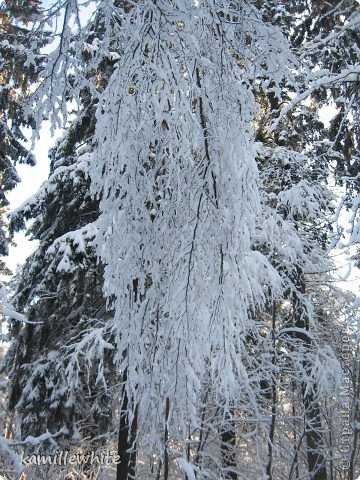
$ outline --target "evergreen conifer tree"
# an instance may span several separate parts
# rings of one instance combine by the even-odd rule
[[[112,366],[110,349],[114,346],[97,340],[96,332],[101,331],[109,315],[103,293],[103,269],[97,260],[93,242],[97,229],[95,221],[98,215],[98,201],[90,196],[88,168],[94,146],[95,100],[88,88],[83,88],[80,93],[81,101],[75,119],[49,154],[50,162],[50,176],[37,193],[11,214],[11,231],[23,228],[27,220],[34,220],[28,233],[39,242],[39,247],[28,259],[22,270],[13,301],[15,309],[26,313],[30,323],[23,325],[13,321],[10,334],[16,339],[8,356],[12,386],[10,398],[10,407],[22,413],[21,434],[24,439],[28,435],[39,436],[45,431],[62,434],[56,436],[58,442],[71,441],[76,449],[83,439],[91,440],[104,433],[109,426],[112,413],[113,390],[107,388],[114,383],[114,370]],[[94,30],[87,38],[87,42],[81,52],[83,65],[91,59],[91,46],[101,39],[102,19],[101,12],[96,15],[92,25]],[[114,62],[104,57],[97,71],[87,69],[87,76],[96,77],[96,87],[99,91],[113,67]],[[79,362],[77,354],[83,348],[82,337],[89,332],[94,341],[91,352],[98,360],[90,364],[86,358]],[[69,72],[69,83],[73,76]]]
[[[29,24],[37,20],[40,14],[39,2],[35,0],[23,2],[16,0],[5,0],[0,7],[0,137],[0,200],[1,218],[0,241],[0,255],[6,255],[8,251],[7,244],[6,224],[5,214],[8,203],[5,193],[14,188],[20,180],[16,170],[16,163],[36,164],[34,157],[24,145],[25,137],[21,127],[29,126],[29,120],[23,113],[23,103],[29,93],[31,84],[35,82],[38,76],[42,61],[42,57],[38,54],[30,62],[27,54],[30,44],[34,38],[29,35]],[[1,268],[5,269],[3,263]]]

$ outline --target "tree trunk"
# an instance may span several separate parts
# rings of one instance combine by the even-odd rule
[[[277,409],[277,397],[276,382],[274,377],[272,377],[271,384],[271,419],[269,435],[268,446],[268,459],[266,467],[266,473],[268,480],[272,480],[272,467],[273,447],[275,432]],[[271,333],[272,341],[272,358],[271,362],[273,367],[272,371],[275,371],[276,361],[276,333],[275,335],[276,327],[276,305],[273,301],[272,310],[272,329]]]
[[[305,434],[307,445],[307,456],[309,471],[312,480],[327,480],[326,461],[323,451],[323,439],[321,421],[321,414],[318,402],[313,400],[313,394],[304,394],[303,399],[305,410]]]
[[[308,464],[308,468],[311,480],[327,480],[326,461],[323,451],[323,437],[321,421],[321,413],[318,401],[314,400],[315,396],[313,391],[307,391],[305,384],[301,384],[301,388],[304,411],[305,424],[306,452]],[[294,292],[293,297],[294,323],[296,328],[304,330],[300,332],[295,333],[296,338],[300,340],[305,347],[305,352],[310,352],[311,346],[310,336],[306,333],[309,329],[309,324],[306,311],[304,309],[298,295]],[[305,279],[301,268],[297,266],[296,271],[295,285],[300,294],[305,294]],[[305,357],[303,364],[303,368],[308,372],[311,366]]]
[[[236,472],[236,454],[235,450],[236,440],[236,435],[234,426],[229,414],[227,414],[225,418],[225,424],[221,434],[221,446],[222,462],[222,466],[224,473],[224,479],[237,480],[238,476]]]
[[[360,349],[358,345],[356,352],[355,361],[354,375],[353,386],[353,398],[352,407],[353,413],[352,415],[354,426],[352,449],[350,457],[350,464],[348,474],[348,480],[354,480],[356,474],[355,469],[357,461],[356,458],[358,454],[358,443],[360,432],[360,391]]]
[[[116,480],[135,480],[136,458],[136,445],[137,423],[137,407],[136,407],[133,421],[130,425],[128,411],[129,401],[124,384],[123,391],[123,399],[120,414],[120,421],[118,441],[118,454],[120,458],[120,462],[117,466],[117,471]],[[126,382],[127,377],[127,373],[125,370],[124,377],[124,382]]]

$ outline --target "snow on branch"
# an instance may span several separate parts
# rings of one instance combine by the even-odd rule
[[[2,286],[0,288],[0,301],[2,304],[2,314],[10,320],[14,320],[22,323],[31,324],[40,324],[44,322],[39,322],[29,321],[26,316],[16,311],[13,305],[9,302],[6,289]]]
[[[322,87],[329,87],[339,83],[354,82],[359,82],[360,78],[360,66],[355,66],[351,68],[345,69],[338,73],[332,73],[327,71],[321,72],[314,72],[313,77],[318,77],[311,81],[307,89],[293,98],[280,112],[279,116],[273,121],[269,129],[269,133],[274,132],[283,118],[294,109],[294,107],[308,98],[317,90]]]

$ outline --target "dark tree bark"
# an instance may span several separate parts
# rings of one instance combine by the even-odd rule
[[[277,407],[277,396],[276,383],[274,378],[272,378],[271,383],[271,419],[269,435],[268,446],[268,461],[266,467],[266,472],[268,480],[272,480],[272,467],[273,447],[275,432],[276,423]],[[273,350],[272,355],[272,366],[275,367],[276,363],[276,337],[275,333],[276,325],[276,307],[275,302],[273,302],[272,311],[272,346]]]
[[[322,426],[321,423],[321,413],[319,404],[315,397],[315,392],[311,389],[307,389],[304,383],[301,386],[301,390],[304,409],[305,435],[307,445],[306,452],[309,472],[311,480],[327,480],[326,459],[324,455]],[[311,345],[311,341],[307,331],[309,331],[309,324],[306,311],[305,311],[298,295],[294,292],[293,297],[294,325],[295,327],[303,330],[303,332],[297,331],[295,335],[305,347],[305,351],[310,351]],[[297,266],[295,284],[300,295],[305,293],[305,279],[301,268]],[[303,365],[304,369],[308,371],[312,367],[305,359]]]
[[[137,423],[137,407],[136,407],[133,421],[130,423],[128,412],[129,401],[124,384],[123,391],[123,399],[120,414],[120,421],[118,441],[118,454],[120,458],[120,462],[117,466],[117,471],[116,480],[135,480],[136,460],[136,445]],[[125,371],[123,380],[126,382],[127,376],[127,372]]]
[[[237,480],[238,476],[236,472],[236,454],[235,450],[236,442],[236,434],[234,426],[229,414],[227,414],[225,419],[225,423],[221,435],[221,443],[222,465],[224,473],[224,478],[231,480]]]
[[[323,452],[323,440],[321,420],[321,414],[319,405],[317,401],[314,401],[313,394],[303,394],[303,399],[305,410],[305,433],[307,445],[307,456],[309,471],[312,480],[327,480],[326,461]]]

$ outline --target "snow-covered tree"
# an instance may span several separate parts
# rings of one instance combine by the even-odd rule
[[[17,163],[26,163],[34,166],[35,161],[34,157],[24,145],[25,139],[22,127],[29,126],[29,121],[24,114],[23,109],[24,100],[29,94],[31,84],[36,81],[43,58],[39,54],[39,43],[35,41],[33,49],[35,54],[31,62],[26,52],[34,38],[30,38],[29,24],[34,23],[39,17],[40,13],[39,2],[35,0],[20,2],[16,0],[8,0],[1,3],[0,11],[0,148],[0,209],[1,219],[0,242],[0,255],[6,255],[8,250],[7,244],[6,223],[5,215],[8,204],[6,193],[15,187],[20,180],[16,170]],[[0,267],[4,270],[3,262]]]
[[[106,308],[106,301],[103,295],[103,269],[95,254],[93,241],[97,228],[94,222],[98,215],[98,201],[90,197],[88,167],[94,147],[93,135],[94,131],[96,94],[101,91],[115,65],[115,52],[100,59],[97,66],[86,66],[96,49],[96,45],[103,40],[103,13],[97,10],[80,53],[87,79],[92,81],[92,89],[85,85],[79,94],[80,101],[78,113],[73,113],[74,120],[49,155],[51,161],[49,178],[35,195],[10,215],[12,231],[23,228],[25,220],[33,220],[29,233],[40,242],[39,249],[26,261],[13,301],[17,310],[25,312],[32,323],[21,326],[15,322],[10,331],[15,340],[7,359],[11,378],[10,406],[22,414],[21,434],[24,439],[28,434],[39,438],[35,448],[55,449],[57,445],[92,450],[103,443],[111,434],[111,422],[113,403],[117,390],[112,354],[113,345],[105,343],[99,335],[111,312]],[[41,448],[41,434],[44,430],[54,434],[46,437]],[[88,475],[95,474],[90,465]],[[89,348],[90,362],[85,350]],[[75,57],[73,48],[69,53]],[[67,76],[73,77],[71,70]]]
[[[355,92],[358,87],[358,65],[359,51],[358,38],[359,14],[355,2],[340,2],[330,3],[319,1],[306,3],[296,2],[267,2],[266,5],[257,3],[265,19],[270,19],[281,28],[291,42],[294,50],[302,62],[302,68],[297,71],[297,84],[283,85],[281,100],[276,98],[271,91],[262,91],[260,97],[263,107],[259,122],[258,139],[273,147],[274,143],[306,155],[308,166],[301,174],[297,173],[298,181],[293,175],[292,185],[305,179],[316,185],[333,183],[334,174],[336,183],[344,184],[344,197],[341,203],[352,210],[350,243],[357,241],[358,202],[355,198],[358,194],[357,182],[358,162],[355,145],[358,141],[356,131],[358,127],[356,102],[358,101]],[[315,239],[324,249],[329,248],[329,239],[335,240],[329,220],[322,215],[330,204],[330,199],[321,207],[317,197],[319,211],[306,227],[306,236]],[[309,269],[301,269],[302,275],[303,290],[312,291],[312,278],[321,278],[314,267]],[[319,118],[319,109],[331,105],[337,112],[329,127],[325,127]],[[301,230],[305,219],[310,220],[305,211],[299,218],[297,213],[293,219],[297,225],[297,230]],[[322,416],[322,424],[326,423],[322,402],[313,410],[318,412],[318,425]],[[269,130],[269,126],[284,104],[286,105],[275,124],[279,128]],[[270,179],[278,184],[282,175],[274,171]],[[323,337],[325,324],[318,324],[318,333]],[[268,162],[261,162],[260,166],[267,174]],[[326,472],[323,471],[319,478],[326,478]],[[327,280],[323,277],[318,286]],[[321,442],[325,441],[324,430]],[[340,206],[337,210],[337,216],[341,211]],[[300,311],[306,313],[302,305]],[[291,169],[290,162],[286,168]],[[315,307],[315,318],[318,317]],[[315,439],[318,434],[314,431]],[[327,446],[329,453],[332,449]]]
[[[351,211],[349,245],[359,243],[359,216],[358,203],[359,189],[358,174],[360,163],[358,154],[359,148],[359,59],[360,55],[359,32],[360,17],[358,4],[350,0],[342,0],[331,2],[317,0],[309,2],[283,1],[255,2],[261,10],[265,19],[270,20],[280,27],[289,40],[297,56],[301,59],[305,82],[302,86],[294,89],[291,101],[287,100],[288,104],[282,112],[286,114],[293,112],[296,106],[300,107],[299,120],[296,124],[296,131],[290,135],[297,141],[311,128],[313,134],[320,137],[317,148],[318,156],[326,160],[333,170],[333,176],[336,184],[343,188],[344,194],[341,206]],[[321,108],[325,108],[329,116],[329,125],[324,126],[322,122],[310,122],[306,110],[314,115]],[[285,132],[289,133],[286,127],[290,117],[286,116],[286,120],[283,124]],[[304,99],[308,99],[307,107],[304,112]],[[275,103],[271,106],[279,110],[280,106]]]
[[[247,346],[249,336],[258,337],[260,327],[254,313],[266,303],[268,289],[274,296],[281,287],[281,279],[264,255],[252,249],[255,222],[260,210],[252,126],[257,108],[253,93],[253,82],[267,72],[277,70],[273,80],[279,83],[287,72],[285,63],[292,64],[290,52],[281,47],[280,32],[261,22],[256,10],[241,2],[225,5],[159,2],[143,2],[124,13],[120,8],[116,34],[124,46],[124,51],[104,93],[98,112],[96,135],[98,146],[90,172],[93,193],[101,195],[98,242],[99,255],[105,265],[104,293],[113,298],[114,318],[110,325],[116,342],[118,368],[126,373],[125,393],[131,413],[139,412],[138,444],[165,457],[167,437],[178,444],[179,452],[186,450],[190,433],[200,425],[198,405],[203,391],[203,381],[210,385],[218,413],[216,422],[225,444],[231,430],[233,411],[238,410],[258,425],[260,438],[263,426],[259,420],[258,393],[258,371],[251,368],[253,353]],[[215,477],[233,475],[234,461],[225,454],[219,466],[208,464],[209,452],[204,452],[197,468],[211,471]],[[274,55],[265,56],[273,45]],[[228,448],[220,445],[223,452]]]
[[[81,337],[90,332],[93,337],[108,316],[102,291],[102,268],[98,263],[94,251],[93,240],[96,234],[94,222],[98,215],[98,202],[89,196],[88,166],[91,153],[94,122],[94,108],[92,102],[84,103],[82,112],[50,153],[51,165],[49,177],[37,193],[14,212],[11,217],[11,229],[19,229],[26,219],[33,219],[30,231],[33,238],[39,240],[40,244],[38,248],[25,264],[13,301],[17,310],[26,312],[31,323],[22,326],[17,322],[12,322],[11,333],[16,339],[8,356],[8,362],[12,372],[11,408],[16,408],[22,413],[22,435],[39,435],[45,430],[56,432],[62,429],[65,438],[74,438],[75,445],[81,438],[92,438],[108,428],[112,405],[112,397],[103,385],[102,377],[98,377],[94,366],[89,367],[85,359],[76,358],[77,368],[73,373],[72,357],[81,347]],[[107,361],[102,357],[97,360],[108,369],[109,382],[112,374],[109,354]],[[108,346],[99,342],[98,348],[102,353]]]

